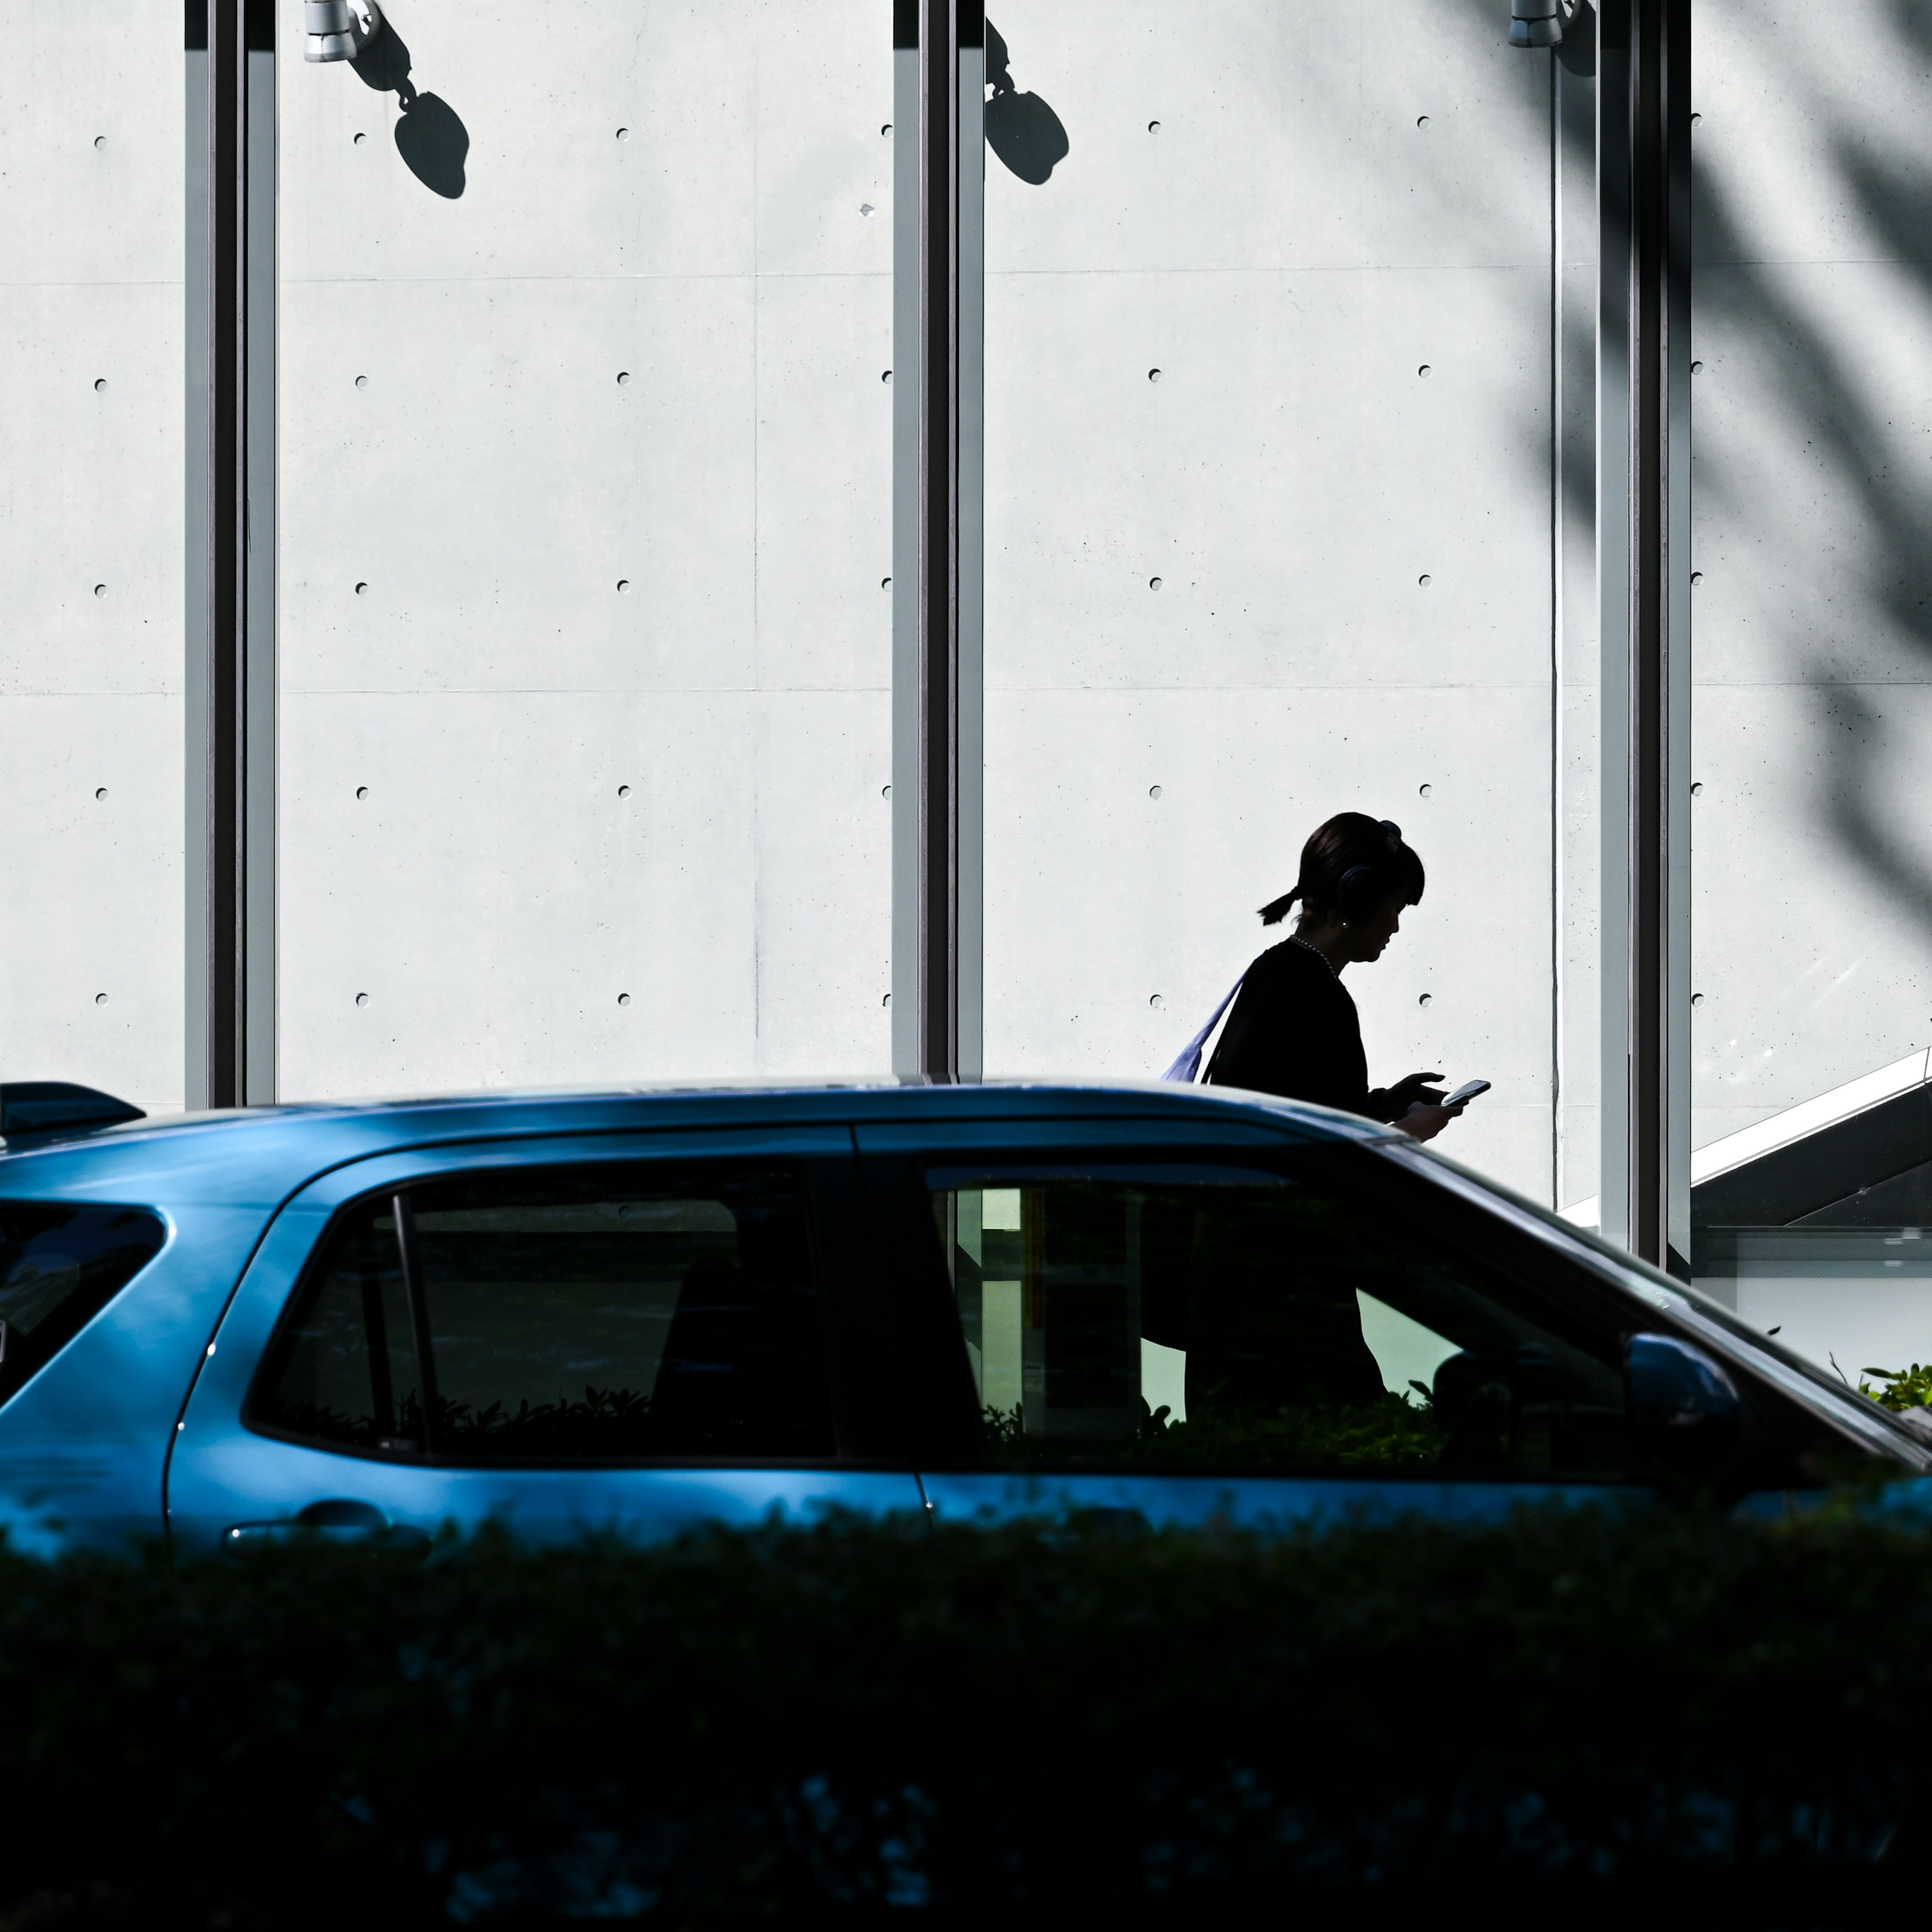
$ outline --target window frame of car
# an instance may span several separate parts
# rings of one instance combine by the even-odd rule
[[[996,1469],[985,1448],[976,1387],[932,1205],[932,1173],[973,1168],[1095,1172],[1172,1166],[1247,1165],[1292,1179],[1316,1180],[1360,1202],[1394,1210],[1417,1229],[1475,1267],[1504,1276],[1516,1291],[1574,1320],[1579,1304],[1592,1324],[1619,1335],[1664,1331],[1702,1346],[1698,1330],[1636,1291],[1631,1282],[1550,1240],[1542,1226],[1508,1215],[1509,1201],[1487,1195],[1480,1184],[1446,1186],[1438,1170],[1404,1162],[1380,1136],[1324,1136],[1268,1127],[1258,1132],[1219,1122],[1176,1125],[1157,1118],[1113,1123],[1100,1136],[1089,1118],[977,1124],[967,1142],[942,1130],[894,1136],[896,1145],[872,1144],[861,1132],[868,1194],[890,1204],[892,1247],[906,1260],[907,1286],[928,1329],[945,1332],[934,1378],[952,1412],[929,1424],[922,1468],[954,1474]],[[1750,1473],[1740,1487],[1770,1490],[1816,1486],[1798,1461],[1826,1418],[1748,1365],[1742,1381],[1746,1420],[1738,1465]],[[1280,1466],[1102,1465],[1071,1456],[1030,1463],[1041,1472],[1180,1474],[1294,1480],[1336,1478],[1335,1468]],[[1428,1466],[1353,1472],[1394,1482],[1474,1480],[1535,1484],[1550,1480],[1547,1472],[1448,1471]],[[1581,1486],[1645,1486],[1645,1476],[1558,1473],[1558,1480]],[[1848,1448],[1864,1446],[1838,1430]]]
[[[563,1472],[577,1468],[908,1468],[901,1311],[881,1287],[848,1126],[826,1123],[794,1128],[692,1127],[460,1144],[370,1158],[382,1176],[335,1201],[305,1250],[250,1372],[238,1420],[248,1433],[323,1454],[424,1469]],[[795,1168],[801,1184],[824,1377],[835,1447],[829,1455],[654,1455],[642,1457],[482,1457],[436,1448],[376,1447],[322,1438],[281,1426],[261,1413],[291,1331],[304,1316],[343,1226],[374,1202],[487,1172],[534,1178],[557,1169],[630,1166],[686,1176],[706,1167],[743,1172]],[[412,1359],[428,1322],[422,1283],[412,1262],[404,1266],[405,1292],[410,1299]],[[340,1186],[344,1169],[310,1184]]]

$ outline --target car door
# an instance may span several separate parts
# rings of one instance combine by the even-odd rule
[[[1280,1522],[1369,1510],[1488,1518],[1538,1495],[1649,1500],[1654,1493],[1625,1427],[1622,1364],[1628,1334],[1648,1324],[1610,1291],[1485,1252],[1484,1239],[1432,1216],[1426,1183],[1348,1143],[1300,1142],[1264,1126],[1033,1120],[953,1127],[861,1126],[859,1144],[902,1291],[952,1342],[945,1432],[936,1420],[921,1461],[927,1501],[939,1516],[1004,1515],[1064,1508],[1126,1510],[1154,1522]]]
[[[316,1179],[278,1215],[222,1320],[181,1420],[166,1480],[170,1534],[190,1550],[283,1534],[299,1522],[350,1535],[386,1529],[412,1535],[496,1521],[538,1540],[605,1528],[646,1534],[838,1506],[874,1512],[920,1507],[918,1484],[896,1433],[894,1403],[902,1394],[866,1249],[848,1128],[808,1127],[547,1138],[399,1154],[355,1163]]]

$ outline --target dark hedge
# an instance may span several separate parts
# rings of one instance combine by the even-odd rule
[[[429,1558],[320,1544],[191,1564],[82,1556],[50,1566],[0,1556],[0,1927],[176,1924],[298,1928],[658,1911],[679,1924],[844,1905],[926,1904],[977,1918],[1435,1923],[1451,1912],[1498,1922],[1848,1924],[1922,1893],[1932,1758],[1932,1538],[1844,1512],[1755,1528],[1682,1511],[1540,1510],[1488,1528],[1407,1523],[1280,1538],[1133,1532],[1105,1523],[980,1528],[846,1520],[634,1548],[608,1541],[526,1552],[495,1536],[440,1546]]]

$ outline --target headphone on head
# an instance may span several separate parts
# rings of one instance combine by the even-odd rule
[[[1345,916],[1361,916],[1372,911],[1390,889],[1388,881],[1401,846],[1401,830],[1394,821],[1380,821],[1388,840],[1385,856],[1372,864],[1352,866],[1341,875],[1335,890],[1335,904]]]

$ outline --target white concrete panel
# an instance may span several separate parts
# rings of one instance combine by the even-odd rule
[[[987,715],[987,1049],[989,1072],[1156,1076],[1256,955],[1283,935],[1260,926],[1252,910],[1292,884],[1303,839],[1324,817],[1349,808],[1396,818],[1430,871],[1429,890],[1382,962],[1351,974],[1375,1084],[1423,1068],[1491,1079],[1495,1088],[1456,1128],[1454,1152],[1539,1195],[1550,1192],[1552,988],[1547,691],[989,692]]]
[[[1698,692],[1694,814],[1694,1046],[1698,1144],[1745,1123],[1750,1110],[1776,1111],[1812,1097],[1932,1041],[1932,832],[1924,807],[1928,758],[1932,758],[1932,691],[1919,686],[1853,686],[1789,683],[1706,687]]]
[[[154,284],[178,286],[182,276],[184,115],[182,8],[148,0],[0,0],[0,44],[6,47],[6,112],[0,118],[0,196],[8,242],[0,284]]]
[[[285,0],[282,48],[280,1081],[286,1095],[883,1066],[888,1059],[890,664],[891,241],[890,21],[873,0],[525,8],[422,0],[389,16],[410,52],[412,84],[446,101],[470,139],[460,196],[411,171],[413,105],[345,70],[304,68]]]
[[[1547,61],[1510,52],[1488,0],[1398,0],[1344,10],[1322,0],[1205,0],[1180,8],[1154,0],[1005,0],[991,18],[1007,45],[1016,86],[1048,102],[1065,128],[1070,150],[1023,227],[1001,217],[1025,188],[988,156],[988,264],[994,272],[1260,268],[1514,264],[1548,250]]]
[[[8,943],[0,951],[0,1012],[5,1015],[4,1078],[69,1079],[111,1091],[152,1113],[179,1110],[183,1092],[182,712],[178,696],[23,696],[14,692],[0,700],[0,814],[8,832],[0,850],[0,899],[6,904]]]
[[[1932,1040],[1932,834],[1927,831],[1925,774],[1932,748],[1932,585],[1923,536],[1932,512],[1932,200],[1923,129],[1932,104],[1932,49],[1909,10],[1868,0],[1831,8],[1701,0],[1695,18],[1696,456],[1694,547],[1697,680],[1694,713],[1694,1141],[1701,1145],[1853,1079]]]
[[[1146,685],[1508,682],[1546,674],[1550,648],[1548,266],[1520,270],[1140,275],[1032,274],[989,277],[987,330],[987,664],[993,682]]]
[[[7,112],[0,117],[0,224],[8,239],[0,281],[0,414],[10,458],[0,484],[0,583],[9,617],[0,648],[0,780],[8,834],[2,872],[10,944],[0,975],[1,1077],[70,1078],[112,1090],[152,1112],[178,1109],[182,1097],[183,176],[184,142],[181,10],[94,0],[50,8],[10,0],[0,6],[0,36],[8,50]]]

